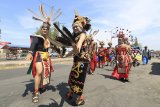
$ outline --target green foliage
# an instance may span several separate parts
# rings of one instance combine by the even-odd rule
[[[51,27],[49,31],[49,32],[48,36],[52,38],[53,39],[57,36],[59,32],[53,27]],[[40,35],[41,33],[40,29],[41,30],[41,28],[38,28],[36,32],[35,33],[36,35]]]
[[[138,40],[136,36],[135,39],[133,40],[135,40],[133,44],[132,43],[132,47],[140,47],[141,50],[142,48],[142,44],[138,42]]]

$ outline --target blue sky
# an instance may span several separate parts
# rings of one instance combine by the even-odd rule
[[[54,11],[61,7],[63,14],[57,19],[71,30],[71,26],[74,16],[74,9],[78,10],[79,14],[84,16],[88,16],[91,20],[92,25],[92,29],[95,30],[100,29],[100,32],[96,35],[95,40],[104,40],[107,44],[107,39],[110,39],[110,33],[105,33],[105,31],[109,31],[116,27],[120,27],[131,30],[133,36],[138,38],[139,42],[144,46],[147,45],[151,49],[160,50],[160,14],[159,16],[160,8],[160,0],[1,0],[0,7],[0,18],[1,22],[0,23],[0,27],[2,30],[1,38],[6,41],[8,41],[15,45],[29,46],[29,36],[35,32],[37,28],[41,25],[41,23],[33,20],[32,15],[27,9],[31,9],[39,15],[39,4],[42,3],[44,4],[44,8],[49,14],[51,5],[55,7]],[[116,45],[116,39],[113,39],[113,44]]]

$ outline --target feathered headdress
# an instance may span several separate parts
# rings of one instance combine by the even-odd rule
[[[81,16],[77,13],[79,12],[75,10],[75,16],[72,26],[77,25],[86,30],[87,32],[91,27],[90,21],[92,21],[87,17]]]
[[[76,44],[75,37],[73,37],[72,33],[64,26],[63,25],[61,30],[60,27],[57,23],[53,23],[55,27],[59,32],[61,35],[57,35],[56,40],[64,46],[70,47],[71,46],[75,44]],[[86,30],[86,31],[90,29],[90,27],[87,27],[90,25],[91,27],[90,22],[90,20],[86,17],[79,16],[77,11],[75,11],[75,17],[73,23],[73,25],[71,26],[77,25]]]
[[[33,17],[33,19],[38,21],[43,22],[42,27],[48,28],[49,30],[50,27],[52,22],[53,22],[62,14],[61,9],[58,9],[54,14],[53,10],[54,8],[52,5],[51,10],[49,15],[47,15],[44,9],[42,4],[40,4],[39,8],[41,16],[40,14],[40,16],[34,12],[30,9],[28,9],[33,15],[32,19]],[[49,40],[51,44],[51,47],[55,47],[56,49],[57,46],[60,47],[64,46],[62,43],[56,40],[51,38],[52,37],[47,36],[47,37]]]
[[[95,36],[98,34],[99,30],[99,29],[94,31],[93,33],[92,30],[93,29],[91,29],[87,38],[87,40],[92,40],[93,41]]]
[[[99,45],[105,45],[104,41],[101,41],[97,40],[99,43]]]
[[[114,36],[111,38],[117,38],[115,37],[120,38],[124,38],[130,36],[131,31],[127,30],[129,29],[118,28],[117,26],[117,30],[116,33],[113,33],[117,36],[114,37]]]
[[[42,4],[41,3],[39,7],[41,15],[41,16],[38,15],[30,9],[27,9],[32,13],[33,13],[34,16],[32,18],[35,20],[43,22],[43,25],[41,26],[45,27],[50,28],[52,20],[53,21],[54,21],[62,14],[61,9],[58,9],[56,13],[54,15],[53,12],[54,7],[52,5],[51,10],[49,15],[47,15],[44,9]]]

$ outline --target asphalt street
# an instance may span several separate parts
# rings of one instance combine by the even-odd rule
[[[111,73],[113,72],[113,68],[106,66],[102,69],[103,68],[97,68],[94,75],[87,75],[86,83],[84,89],[84,91],[86,102],[82,107],[160,107],[160,60],[156,59],[151,59],[148,65],[141,65],[138,67],[133,67],[131,71],[129,76],[130,82],[122,82],[115,79],[111,78]],[[51,83],[47,91],[41,94],[39,103],[35,104],[31,101],[33,89],[33,80],[32,75],[26,75],[27,68],[16,69],[4,70],[0,70],[0,107],[71,107],[70,102],[65,99],[65,95],[69,88],[67,84],[68,78],[72,64],[68,63],[63,65],[59,64],[54,65],[54,69],[55,71],[52,75],[51,79]]]

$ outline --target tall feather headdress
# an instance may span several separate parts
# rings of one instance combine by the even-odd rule
[[[64,26],[63,25],[61,30],[60,26],[56,23],[53,23],[54,26],[58,31],[61,35],[58,35],[56,39],[56,40],[65,46],[71,47],[70,46],[76,45],[75,37],[73,37],[72,33]],[[79,12],[75,10],[75,17],[73,22],[73,26],[75,24],[81,25],[80,26],[87,31],[88,30],[90,29],[87,29],[87,25],[88,26],[90,21],[89,20],[87,17],[80,16],[78,13]]]
[[[94,40],[94,37],[98,34],[99,30],[99,29],[92,32],[92,28],[90,31],[87,39],[90,40]]]
[[[40,14],[40,16],[30,9],[28,9],[33,15],[32,19],[33,18],[35,20],[43,22],[43,26],[44,25],[48,27],[52,26],[51,25],[51,22],[54,21],[62,14],[61,9],[58,9],[57,12],[56,11],[53,15],[53,11],[54,7],[52,5],[51,10],[49,15],[47,15],[44,9],[42,4],[40,4],[39,8],[41,16]]]

